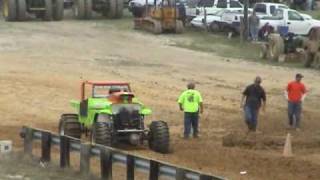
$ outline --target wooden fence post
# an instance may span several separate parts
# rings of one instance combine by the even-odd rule
[[[90,167],[90,159],[91,155],[90,154],[91,148],[91,144],[85,143],[87,144],[81,144],[80,151],[80,172],[87,175],[88,173],[89,175]]]
[[[204,20],[203,24],[204,22],[205,31],[208,32],[208,28],[209,29],[207,25],[207,12],[205,6],[204,9]]]
[[[69,167],[70,165],[70,139],[68,137],[64,136],[60,136],[60,167],[65,168],[65,167]]]
[[[24,145],[24,153],[31,156],[32,155],[33,139],[33,129],[29,128],[26,128],[25,130]]]
[[[101,178],[107,180],[112,180],[112,153],[111,151],[106,149],[103,147],[101,147],[100,152],[100,158],[101,174]]]
[[[42,146],[41,153],[41,160],[45,162],[49,162],[51,159],[51,133],[49,132],[42,132],[41,141],[41,148]]]
[[[150,167],[149,176],[149,180],[158,180],[159,172],[159,163],[157,161],[151,160],[150,161]]]
[[[176,180],[185,180],[185,171],[184,170],[179,168],[180,169],[176,169]]]
[[[135,175],[134,174],[134,165],[135,161],[133,156],[131,155],[127,155],[127,180],[134,180]]]

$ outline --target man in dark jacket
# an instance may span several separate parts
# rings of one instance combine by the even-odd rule
[[[177,3],[177,7],[179,16],[178,19],[180,19],[183,23],[184,27],[185,26],[186,20],[186,9],[184,3],[180,1],[180,2]]]
[[[262,109],[265,110],[266,102],[266,95],[264,90],[262,86],[260,85],[262,81],[261,77],[257,76],[254,81],[254,83],[246,87],[246,88],[243,92],[243,94],[241,102],[241,107],[243,107],[244,108],[245,120],[248,127],[248,130],[251,131],[255,132],[256,130],[258,118],[259,111],[262,104]]]

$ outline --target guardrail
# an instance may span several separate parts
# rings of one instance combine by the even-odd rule
[[[135,170],[150,174],[149,175],[149,180],[158,180],[161,175],[171,179],[182,180],[224,180],[224,178],[207,174],[197,171],[181,167],[164,162],[131,154],[117,149],[97,144],[83,143],[78,139],[67,136],[60,136],[49,131],[27,127],[22,127],[21,136],[24,140],[24,153],[32,156],[33,142],[35,140],[41,140],[41,160],[47,162],[51,161],[51,146],[59,146],[60,154],[60,167],[64,168],[70,166],[70,152],[80,152],[80,172],[86,174],[90,172],[90,159],[92,156],[96,156],[100,157],[101,178],[107,180],[112,180],[112,163],[119,163],[126,166],[127,180],[135,180]]]

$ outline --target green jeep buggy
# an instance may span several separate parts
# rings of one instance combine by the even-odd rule
[[[71,105],[75,108],[77,114],[62,114],[59,125],[59,131],[60,135],[65,135],[80,139],[82,134],[89,135],[89,133],[92,142],[108,146],[112,146],[118,142],[125,142],[134,145],[143,144],[145,140],[148,140],[149,147],[153,150],[162,153],[168,153],[169,149],[169,129],[167,123],[163,121],[152,121],[148,129],[145,129],[144,120],[146,116],[151,114],[151,110],[143,105],[134,95],[131,90],[129,83],[117,82],[105,82],[85,81],[81,83],[81,99],[71,101]]]

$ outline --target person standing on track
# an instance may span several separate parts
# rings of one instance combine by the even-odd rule
[[[262,110],[265,111],[266,101],[266,95],[264,90],[262,86],[260,85],[262,81],[261,77],[257,76],[254,81],[254,83],[246,87],[246,88],[243,92],[243,94],[240,107],[244,108],[245,120],[246,123],[248,127],[249,132],[251,131],[256,132],[257,123],[258,119],[259,111],[262,103]]]
[[[184,112],[184,137],[185,139],[189,138],[189,136],[191,132],[191,127],[193,131],[193,136],[194,138],[198,138],[199,116],[199,112],[203,113],[203,103],[202,97],[199,91],[195,90],[195,84],[193,83],[188,83],[187,86],[187,90],[186,90],[179,96],[178,101],[179,106],[180,110]]]
[[[305,86],[301,81],[303,77],[303,75],[298,73],[295,77],[295,80],[288,83],[287,87],[285,91],[285,96],[288,101],[288,114],[289,124],[289,128],[295,128],[298,132],[300,129],[300,124],[302,107],[302,103],[304,100],[306,96],[306,90]]]

